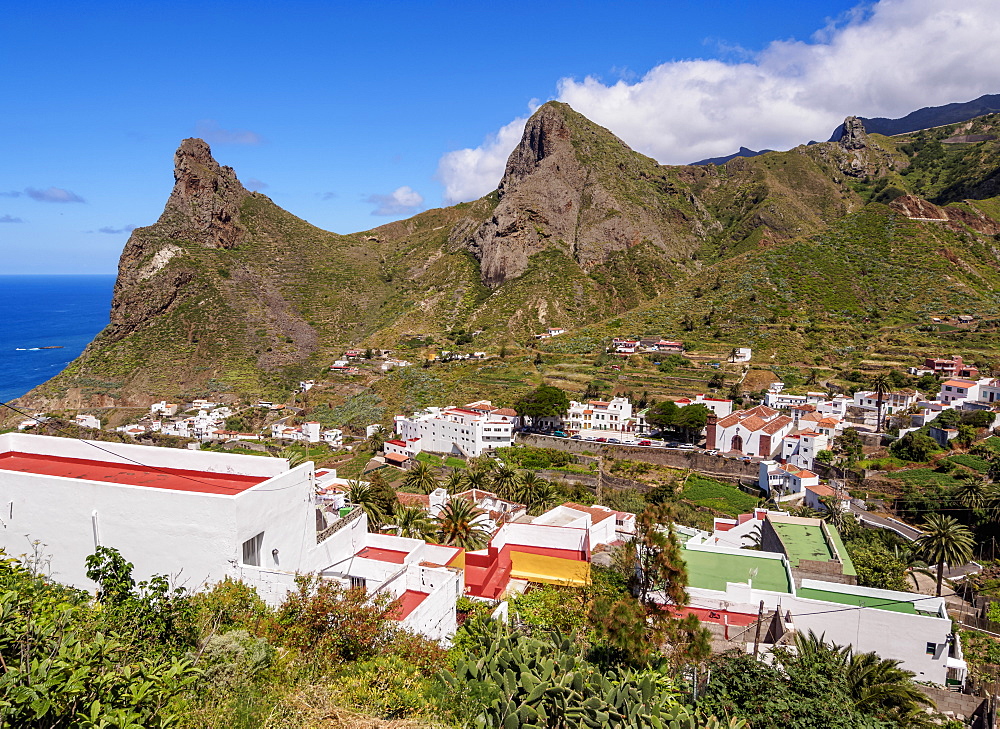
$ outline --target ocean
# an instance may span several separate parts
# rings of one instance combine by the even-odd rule
[[[0,401],[4,402],[20,396],[55,375],[82,352],[87,345],[109,322],[110,303],[116,276],[111,275],[0,275],[0,303],[3,307],[0,319]],[[59,349],[37,349],[48,346],[63,347]]]

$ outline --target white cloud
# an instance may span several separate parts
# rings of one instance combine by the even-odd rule
[[[883,0],[871,6],[859,8],[820,30],[809,41],[775,41],[760,52],[737,61],[699,60],[676,61],[656,66],[638,80],[606,84],[594,78],[559,80],[557,98],[615,133],[634,148],[667,164],[681,164],[707,157],[733,153],[741,145],[754,149],[787,149],[812,139],[825,140],[845,115],[898,117],[922,107],[971,100],[985,93],[1000,93],[1000,17],[994,0],[971,0],[961,3],[943,3],[938,0]],[[473,199],[497,187],[507,156],[516,145],[523,120],[517,119],[477,148],[453,151],[440,159],[439,172],[448,202]]]
[[[364,201],[376,205],[371,215],[384,216],[400,216],[409,214],[417,211],[425,201],[422,195],[408,186],[401,186],[391,193],[386,195],[376,194],[371,195]]]
[[[520,140],[528,117],[521,117],[504,126],[496,134],[491,134],[479,147],[456,150],[445,154],[439,162],[438,177],[445,185],[444,199],[447,204],[476,199],[496,188],[503,174],[508,156]]]
[[[44,190],[29,188],[25,188],[25,194],[33,200],[44,202],[67,203],[85,203],[84,199],[71,191],[65,189],[54,187],[50,187]]]
[[[265,141],[262,136],[253,131],[236,129],[231,130],[221,128],[216,120],[207,119],[196,122],[195,134],[210,144],[228,144],[257,146]]]

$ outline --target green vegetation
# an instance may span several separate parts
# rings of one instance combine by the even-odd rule
[[[701,507],[705,507],[731,517],[750,512],[758,505],[758,499],[740,490],[734,486],[694,473],[687,478],[680,497]]]

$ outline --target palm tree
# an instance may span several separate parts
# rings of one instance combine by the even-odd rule
[[[460,469],[456,469],[446,478],[442,486],[448,491],[449,495],[453,495],[466,489],[466,474]]]
[[[493,477],[493,488],[499,497],[508,500],[513,500],[514,495],[519,483],[520,479],[518,472],[514,469],[506,465],[501,465],[496,470]]]
[[[883,401],[886,395],[890,394],[892,390],[892,383],[889,377],[886,373],[878,373],[872,377],[869,384],[876,396],[877,418],[877,430],[881,433],[883,421]]]
[[[909,546],[903,548],[897,545],[893,547],[892,556],[905,567],[905,571],[910,577],[913,582],[915,591],[919,586],[918,575],[922,575],[930,578],[934,578],[934,574],[927,564],[920,556],[918,552]]]
[[[348,489],[350,502],[362,508],[368,518],[369,531],[378,531],[387,516],[375,491],[370,484],[357,481],[348,481]]]
[[[302,464],[311,460],[309,453],[292,447],[287,447],[278,453],[276,457],[283,458],[288,460],[289,468],[295,468]]]
[[[408,488],[413,488],[421,493],[428,494],[435,490],[439,485],[438,480],[432,467],[427,463],[422,461],[418,461],[415,466],[408,471],[404,478],[404,486]]]
[[[426,540],[431,538],[435,531],[434,521],[425,510],[419,507],[405,507],[397,504],[394,517],[397,536]]]
[[[846,674],[849,692],[857,709],[866,713],[881,714],[888,711],[906,714],[932,703],[913,681],[915,673],[899,668],[900,661],[881,659],[876,653],[864,653],[850,656],[847,666]]]
[[[437,525],[437,535],[442,544],[460,547],[467,550],[478,550],[487,544],[491,534],[477,519],[483,512],[477,508],[469,501],[459,498],[451,498],[444,506],[436,519]]]
[[[490,475],[486,470],[475,469],[468,472],[465,476],[465,486],[470,489],[486,490],[490,483],[491,479]]]
[[[527,506],[533,504],[544,480],[539,477],[534,471],[526,471],[521,473],[518,483],[514,491],[514,500]]]
[[[968,478],[959,475],[961,482],[953,494],[962,505],[973,511],[984,508],[994,496],[992,485],[988,479],[975,476]]]
[[[372,453],[376,453],[383,448],[385,442],[388,438],[389,432],[383,426],[378,425],[368,438],[368,443],[371,448]]]
[[[932,513],[925,518],[925,532],[915,541],[914,546],[929,564],[937,565],[937,579],[936,596],[941,595],[944,568],[945,564],[957,566],[967,563],[972,557],[974,545],[973,536],[969,529],[961,524],[953,517]]]

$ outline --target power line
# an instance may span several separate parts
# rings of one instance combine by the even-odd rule
[[[239,487],[205,481],[180,473],[173,473],[167,469],[146,464],[98,445],[96,442],[85,439],[71,433],[53,424],[47,426],[71,439],[79,441],[117,458],[125,459],[135,465],[171,476],[208,486],[214,489],[228,489],[237,494],[250,489],[240,489]],[[0,402],[1,405],[23,416],[31,418],[31,415],[5,402]],[[286,490],[298,484],[289,484],[291,485],[273,489],[258,489],[257,492],[274,492]]]

